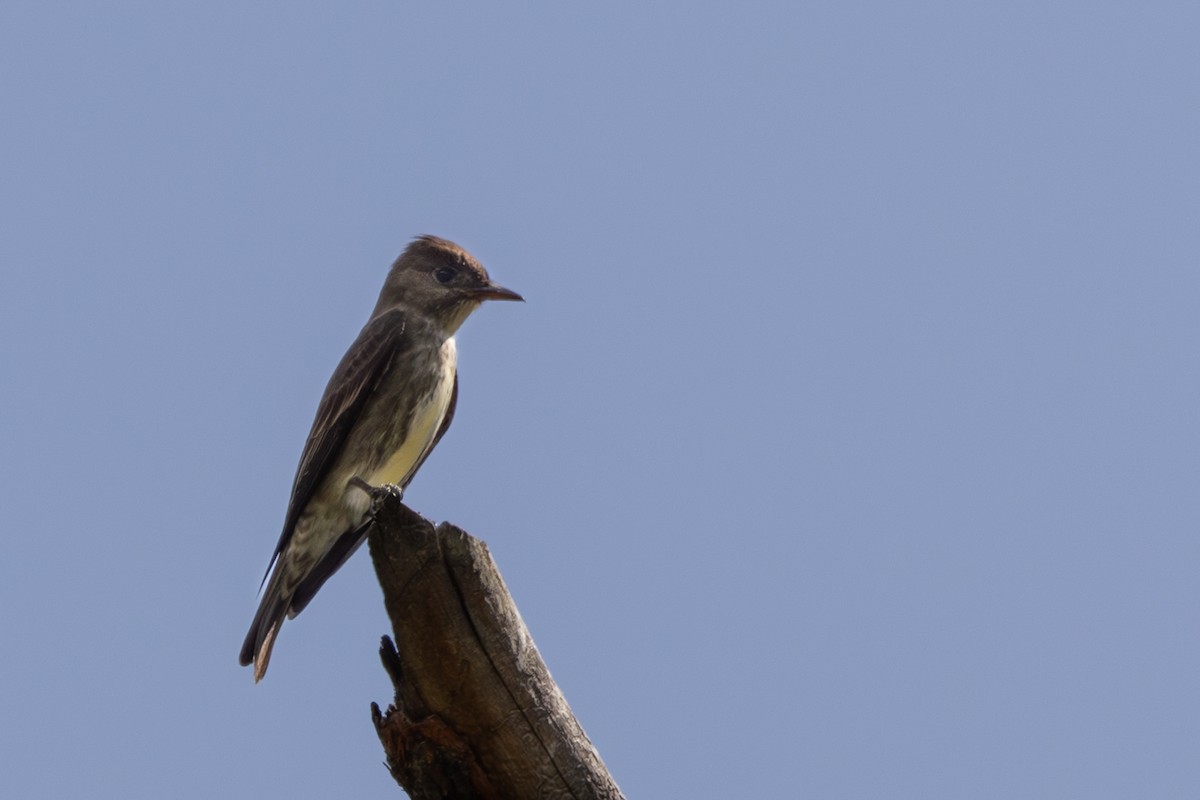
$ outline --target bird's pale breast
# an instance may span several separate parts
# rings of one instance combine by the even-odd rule
[[[377,486],[385,484],[402,484],[405,478],[431,445],[444,418],[452,395],[456,366],[456,351],[454,339],[449,338],[442,344],[439,361],[441,368],[439,378],[429,393],[422,396],[412,414],[407,435],[400,444],[399,448],[387,457],[383,465],[372,473],[366,480],[371,484]]]

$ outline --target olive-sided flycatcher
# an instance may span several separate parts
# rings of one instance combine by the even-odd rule
[[[241,665],[253,664],[256,683],[265,674],[277,633],[285,618],[295,617],[363,541],[369,529],[370,488],[391,484],[404,489],[452,422],[457,398],[456,349],[454,334],[467,317],[485,300],[522,300],[519,294],[493,283],[482,265],[461,247],[438,237],[417,237],[391,266],[371,317],[337,367],[324,392],[295,477],[282,534],[273,555],[260,604],[240,652]]]

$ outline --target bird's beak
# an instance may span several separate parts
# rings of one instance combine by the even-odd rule
[[[499,300],[524,301],[523,297],[517,293],[511,290],[496,284],[489,283],[488,285],[472,290],[471,294],[476,298],[480,300]]]

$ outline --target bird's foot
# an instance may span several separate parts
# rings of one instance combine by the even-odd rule
[[[403,488],[395,484],[384,484],[377,487],[370,484],[359,476],[354,476],[348,481],[348,485],[353,486],[365,492],[371,499],[369,514],[371,518],[375,517],[382,504],[389,495],[402,502],[404,494]]]

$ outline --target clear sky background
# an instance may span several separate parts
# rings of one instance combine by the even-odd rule
[[[0,4],[0,487],[5,545],[0,563],[0,789],[2,797],[397,797],[368,715],[391,695],[375,650],[388,625],[367,553],[361,551],[282,632],[267,679],[257,687],[235,659],[281,524],[297,460],[326,380],[371,310],[389,263],[415,233],[458,240],[529,302],[485,307],[459,333],[461,392],[456,423],[407,493],[414,509],[487,540],[550,669],[628,797],[1193,798],[1200,796],[1200,490],[1200,96],[1200,13],[1194,3],[649,3],[564,4],[8,3]]]

